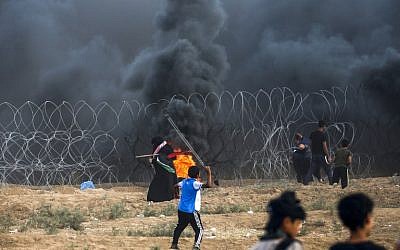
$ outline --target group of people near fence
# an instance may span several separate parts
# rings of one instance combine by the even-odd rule
[[[349,149],[349,140],[345,139],[342,139],[338,147],[332,156],[330,153],[328,147],[328,138],[326,132],[327,125],[325,121],[319,121],[317,129],[311,133],[310,137],[308,138],[299,133],[295,133],[295,147],[293,147],[293,164],[296,175],[297,182],[307,185],[312,182],[314,176],[319,182],[323,182],[321,175],[321,170],[323,170],[330,185],[335,185],[340,182],[342,188],[346,188],[349,183],[349,176],[348,171],[352,161],[352,153]]]
[[[159,136],[152,139],[153,149],[151,163],[155,169],[155,175],[149,187],[147,201],[157,202],[171,200],[179,197],[178,212],[178,221],[172,237],[171,249],[178,249],[179,238],[186,227],[190,224],[195,233],[193,250],[199,250],[204,231],[200,215],[201,201],[201,188],[212,187],[211,167],[204,167],[207,177],[207,183],[200,182],[200,167],[192,166],[188,168],[186,177],[178,180],[173,165],[174,154],[171,146]],[[348,149],[348,140],[342,140],[340,148],[336,150],[335,155],[331,157],[328,152],[326,133],[325,135],[326,124],[320,120],[318,129],[311,134],[310,139],[296,133],[296,150],[293,157],[298,181],[308,185],[314,175],[320,181],[319,168],[325,169],[330,185],[340,180],[343,188],[348,185],[348,167],[351,163],[351,153]],[[285,191],[279,197],[269,201],[267,207],[269,218],[265,228],[265,233],[251,249],[256,250],[303,250],[303,244],[295,238],[300,231],[307,215],[294,191]],[[350,236],[347,241],[334,244],[329,249],[334,250],[380,250],[385,248],[368,240],[373,226],[373,201],[366,195],[362,193],[355,193],[342,198],[339,202],[337,207],[339,216],[344,226],[348,228]],[[329,168],[328,162],[333,162],[336,166],[332,174]]]

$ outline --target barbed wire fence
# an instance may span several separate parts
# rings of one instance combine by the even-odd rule
[[[356,129],[350,121],[342,120],[346,107],[348,89],[335,88],[307,94],[297,93],[288,88],[282,87],[268,91],[262,90],[255,93],[243,91],[235,93],[227,91],[202,95],[195,93],[189,96],[176,95],[170,99],[147,105],[135,100],[113,104],[102,102],[93,106],[84,101],[73,103],[66,102],[56,103],[49,101],[39,104],[28,101],[21,105],[17,106],[7,102],[0,103],[0,182],[34,185],[75,184],[85,180],[92,180],[97,183],[148,180],[153,174],[146,161],[135,159],[136,154],[148,153],[151,149],[149,143],[152,134],[149,128],[156,112],[166,107],[176,99],[183,100],[188,104],[195,102],[197,108],[203,112],[208,112],[212,109],[213,118],[208,124],[207,140],[210,150],[202,153],[205,160],[215,168],[220,178],[286,178],[292,175],[290,150],[295,132],[308,133],[316,127],[316,121],[322,118],[331,121],[328,131],[331,148],[337,146],[341,139],[345,137],[354,141],[357,136]],[[369,176],[373,158],[365,154],[355,154],[355,160],[351,170],[354,176]]]

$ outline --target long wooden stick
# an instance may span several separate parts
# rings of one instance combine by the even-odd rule
[[[205,165],[203,161],[202,161],[200,157],[187,140],[183,134],[179,129],[175,123],[172,119],[167,113],[166,116],[166,117],[173,128],[174,128],[178,135],[185,144],[186,145],[202,167],[205,167]]]
[[[144,155],[139,155],[135,157],[137,158],[144,158],[151,157],[159,155],[160,154],[148,154]]]

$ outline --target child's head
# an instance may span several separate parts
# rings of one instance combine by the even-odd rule
[[[325,121],[324,120],[320,120],[318,123],[318,127],[321,128],[326,128],[326,126],[327,126]]]
[[[198,167],[196,166],[191,166],[188,171],[188,176],[191,178],[197,178],[199,177],[199,173],[200,171]]]
[[[341,147],[348,147],[349,145],[349,140],[345,139],[344,138],[341,142]]]
[[[365,230],[368,236],[370,233],[373,225],[372,221],[373,201],[366,195],[362,193],[355,193],[347,196],[341,199],[338,205],[339,216],[342,222],[346,227],[350,229],[351,232],[355,232],[359,230]]]
[[[295,141],[298,142],[303,138],[302,134],[300,133],[296,133],[294,137]]]
[[[288,235],[293,238],[298,234],[302,226],[302,222],[306,219],[306,214],[304,208],[300,205],[300,201],[296,197],[294,191],[285,191],[281,196],[277,198],[272,200],[268,203],[267,210],[270,215],[269,220],[266,226],[266,230],[268,234],[273,234],[280,230]]]

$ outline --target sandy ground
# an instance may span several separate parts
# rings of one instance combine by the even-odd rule
[[[149,205],[145,200],[147,188],[133,185],[119,186],[103,186],[93,190],[80,191],[77,187],[66,186],[46,187],[30,187],[7,185],[0,188],[0,210],[2,217],[0,224],[0,249],[168,249],[171,241],[171,233],[177,220],[176,213],[177,200]],[[264,210],[267,201],[287,189],[296,190],[308,213],[308,217],[299,238],[304,243],[305,249],[327,249],[334,241],[347,239],[347,231],[341,226],[336,214],[336,201],[347,193],[359,191],[369,194],[376,202],[375,217],[375,227],[371,239],[391,249],[395,240],[400,238],[400,187],[398,182],[389,177],[352,180],[348,189],[343,190],[339,187],[334,188],[324,184],[316,183],[305,187],[292,181],[256,181],[250,180],[239,183],[223,181],[220,187],[204,190],[203,195],[202,218],[205,229],[205,236],[202,243],[202,249],[249,249],[263,232],[267,216]],[[33,215],[45,206],[54,209],[66,208],[72,211],[77,211],[85,218],[80,231],[67,228],[59,229],[55,232],[49,232],[44,228],[38,228],[29,225]],[[190,227],[184,232],[188,235],[180,240],[180,249],[191,249],[193,238]],[[113,208],[120,208],[119,212],[115,212],[116,218],[111,217]]]

